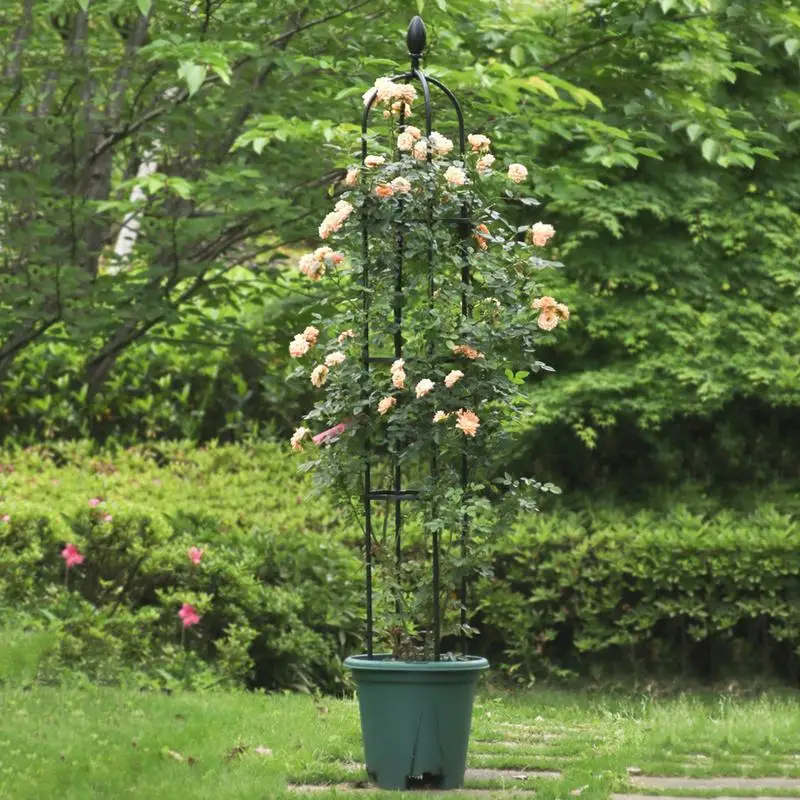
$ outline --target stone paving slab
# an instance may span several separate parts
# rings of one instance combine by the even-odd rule
[[[527,769],[523,768],[515,769],[481,767],[479,768],[467,768],[465,775],[465,780],[505,780],[524,781],[529,779],[546,778],[554,779],[562,777],[562,772],[554,770]],[[359,762],[337,762],[338,766],[349,772],[360,772],[364,770],[364,765]]]
[[[755,777],[737,777],[723,776],[707,778],[650,776],[646,775],[631,775],[629,779],[634,786],[649,789],[748,789],[752,790],[773,789],[796,790],[800,796],[800,779],[796,778],[768,777],[759,778]]]
[[[716,795],[712,798],[704,797],[657,795],[639,795],[633,794],[611,793],[611,800],[791,800],[791,798],[786,796],[771,796],[767,795],[749,796],[744,797],[740,795],[736,796]]]
[[[460,789],[456,790],[424,790],[425,795],[438,796],[459,797],[492,798],[529,798],[534,795],[534,791],[495,789]],[[365,787],[358,784],[348,783],[326,785],[314,784],[288,784],[288,790],[302,794],[313,794],[335,790],[344,793],[342,797],[348,797],[364,795],[380,791],[373,787]],[[387,796],[397,794],[394,792],[385,791]]]

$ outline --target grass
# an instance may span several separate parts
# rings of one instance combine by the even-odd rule
[[[104,688],[0,688],[0,798],[14,800],[114,798],[248,800],[289,797],[287,782],[348,782],[365,776],[351,766],[362,759],[357,703],[350,699],[315,700],[305,695],[249,695],[244,693],[152,694]],[[800,776],[800,701],[794,693],[741,699],[725,695],[699,695],[657,700],[645,695],[593,694],[541,689],[512,695],[484,687],[476,703],[470,758],[471,766],[561,770],[562,777],[473,781],[472,786],[536,789],[537,800],[568,798],[577,790],[583,800],[608,797],[610,792],[627,790],[627,767],[636,766],[646,773],[672,775],[747,775]],[[347,797],[334,789],[312,797]],[[425,792],[394,793],[393,797],[423,797]],[[720,794],[747,794],[729,788]],[[686,794],[678,789],[664,794]]]

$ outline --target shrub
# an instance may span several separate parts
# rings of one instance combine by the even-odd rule
[[[30,627],[42,629],[45,619],[58,635],[58,645],[44,662],[42,677],[51,678],[66,667],[97,680],[118,680],[128,673],[166,684],[186,679],[196,683],[233,682],[268,688],[339,687],[341,654],[356,646],[360,630],[358,557],[340,544],[343,531],[333,519],[333,511],[323,505],[298,502],[306,490],[306,481],[291,477],[276,481],[273,474],[280,460],[278,447],[264,447],[274,458],[262,460],[240,448],[220,448],[173,461],[169,469],[154,468],[136,452],[89,463],[106,465],[88,478],[76,467],[57,468],[38,461],[39,472],[31,474],[33,454],[26,453],[27,469],[6,474],[2,512],[11,518],[0,524],[0,609],[10,609]],[[181,648],[181,626],[176,612],[185,601],[194,605],[202,616],[201,624],[185,631],[185,648]],[[67,542],[77,544],[86,561],[66,573],[60,552]],[[192,545],[206,548],[200,565],[193,565],[186,553]],[[77,454],[64,447],[61,454],[73,457]]]
[[[85,442],[0,454],[0,521],[0,577],[0,619],[15,635],[14,644],[4,635],[5,660],[0,659],[0,679],[17,673],[55,681],[66,671],[98,681],[130,680],[142,685],[209,685],[218,682],[268,688],[341,688],[340,657],[361,648],[363,604],[358,531],[346,527],[340,508],[310,497],[308,479],[297,474],[284,449],[273,444],[195,448],[183,443],[98,452]],[[800,510],[796,498],[775,494],[780,512],[765,494],[729,512],[700,494],[683,508],[674,497],[662,497],[657,510],[574,499],[572,511],[561,503],[516,525],[497,543],[492,574],[471,588],[481,608],[474,624],[481,632],[472,646],[521,682],[542,676],[627,674],[719,678],[731,670],[797,680],[800,642]],[[67,589],[61,550],[68,541],[78,545],[87,560],[71,570]],[[178,609],[185,601],[197,607],[202,623],[187,630],[183,649]],[[185,553],[191,545],[206,548],[200,565],[194,568]],[[409,544],[422,532],[408,529]]]
[[[796,681],[800,646],[800,525],[795,517],[766,506],[748,516],[728,513],[698,514],[679,506],[669,513],[606,511],[539,516],[512,530],[498,548],[494,576],[477,587],[483,613],[484,647],[501,654],[508,670],[522,679],[553,672],[586,674],[613,673],[619,669],[635,675],[671,674],[716,679],[732,674],[770,673]]]

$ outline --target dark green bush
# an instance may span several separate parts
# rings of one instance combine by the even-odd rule
[[[796,517],[763,505],[756,514],[738,515],[721,511],[705,515],[679,507],[668,513],[603,511],[538,516],[513,530],[498,546],[494,577],[479,584],[484,648],[498,655],[510,671],[523,679],[547,673],[677,675],[713,680],[732,675],[771,675],[794,681],[800,672],[800,526]]]

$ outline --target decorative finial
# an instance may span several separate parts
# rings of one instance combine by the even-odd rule
[[[409,25],[407,35],[407,42],[409,53],[413,58],[417,58],[421,57],[426,45],[426,30],[424,22],[420,16],[414,16]]]

